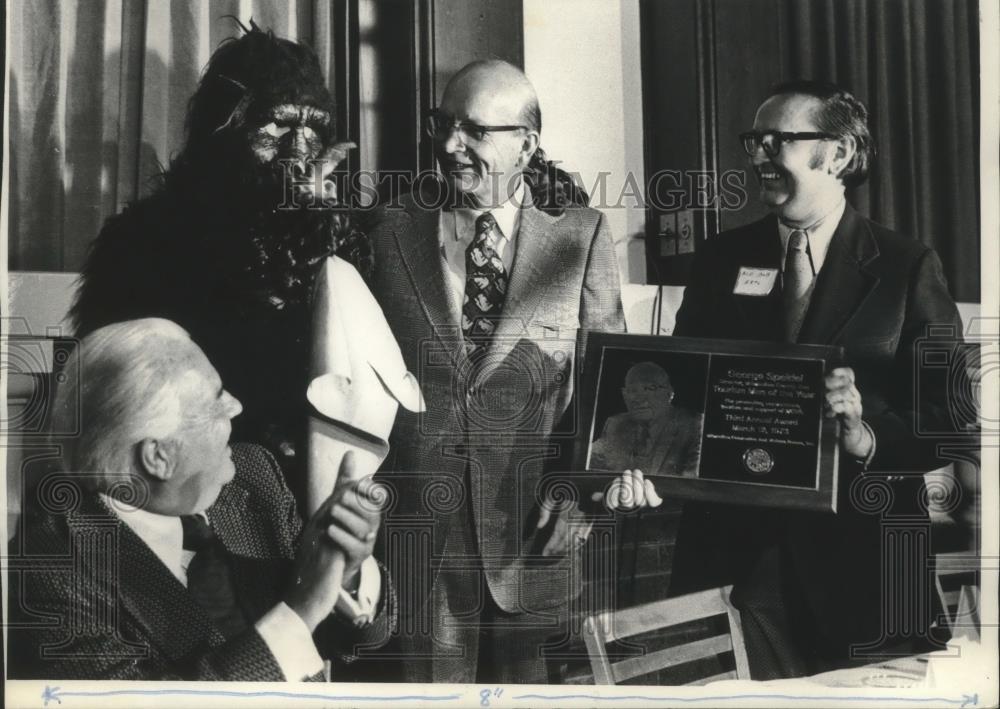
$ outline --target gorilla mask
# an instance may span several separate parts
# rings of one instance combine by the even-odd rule
[[[252,21],[242,37],[225,42],[214,54],[191,101],[187,123],[188,141],[184,152],[190,161],[208,158],[214,165],[201,165],[217,174],[218,170],[233,170],[242,184],[254,183],[255,199],[264,198],[264,204],[285,209],[306,206],[319,206],[319,200],[331,199],[333,182],[326,179],[345,155],[350,143],[335,143],[334,101],[324,79],[316,53],[306,45],[275,37],[270,31],[264,32]]]

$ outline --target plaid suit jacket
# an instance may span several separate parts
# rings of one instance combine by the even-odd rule
[[[164,680],[284,681],[282,671],[254,627],[229,641],[152,551],[94,494],[82,490],[77,473],[56,473],[41,481],[37,489],[39,508],[27,513],[10,545],[9,672],[15,678]],[[258,619],[279,601],[292,574],[296,543],[302,528],[293,499],[272,456],[258,445],[236,444],[232,446],[236,475],[207,512],[214,530],[230,553],[238,601],[248,619]],[[349,659],[354,646],[380,644],[386,640],[395,611],[392,588],[383,582],[385,600],[377,621],[362,632],[331,617],[314,634],[322,655]]]
[[[417,376],[428,407],[422,415],[400,410],[390,440],[391,450],[383,468],[396,493],[385,523],[403,532],[428,533],[432,539],[424,551],[430,558],[406,561],[428,575],[417,582],[428,585],[444,554],[443,544],[456,507],[470,503],[475,538],[464,547],[477,549],[490,593],[498,606],[507,612],[522,612],[565,604],[579,593],[579,563],[538,559],[543,541],[535,531],[542,468],[567,465],[572,437],[581,422],[571,404],[583,349],[576,344],[578,331],[624,331],[618,268],[609,228],[601,212],[588,208],[570,208],[556,218],[527,204],[521,211],[515,254],[500,322],[482,365],[473,365],[465,349],[458,313],[449,294],[439,243],[439,210],[425,207],[434,200],[416,194],[403,197],[401,204],[381,206],[368,233],[377,257],[373,291],[384,312],[410,371]]]

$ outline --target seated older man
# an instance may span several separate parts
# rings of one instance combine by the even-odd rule
[[[9,656],[11,678],[147,679],[293,681],[323,678],[324,657],[349,659],[354,647],[377,645],[387,639],[395,613],[391,590],[370,555],[381,515],[362,481],[355,480],[350,455],[344,460],[335,489],[304,530],[274,458],[258,445],[228,445],[232,420],[242,407],[224,388],[215,369],[183,329],[168,320],[148,319],[115,324],[97,330],[83,339],[67,372],[79,371],[59,388],[55,417],[74,416],[78,406],[83,432],[63,450],[67,472],[46,476],[36,489],[37,509],[29,510],[11,545]]]

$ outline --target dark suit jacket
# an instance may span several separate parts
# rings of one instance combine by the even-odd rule
[[[570,564],[530,563],[525,557],[540,550],[534,527],[539,482],[544,463],[552,463],[571,448],[570,437],[559,438],[559,430],[570,434],[580,421],[571,407],[580,352],[576,346],[577,330],[624,331],[617,262],[607,224],[598,210],[573,207],[557,218],[528,205],[522,210],[513,264],[500,322],[482,367],[474,367],[464,349],[458,311],[452,305],[439,246],[439,211],[422,207],[409,195],[400,206],[381,208],[368,232],[377,258],[373,291],[384,311],[410,371],[416,373],[427,404],[427,413],[417,415],[400,409],[391,438],[391,451],[382,469],[396,472],[399,492],[393,516],[432,526],[431,554],[439,561],[452,510],[471,499],[475,540],[491,594],[499,607],[511,613],[563,604],[579,591],[579,581],[570,577]],[[470,489],[464,490],[467,465]]]
[[[848,205],[831,241],[798,341],[844,347],[844,363],[854,369],[863,405],[863,419],[873,428],[877,450],[867,474],[858,462],[841,457],[837,514],[757,512],[726,506],[687,505],[678,541],[674,592],[741,579],[754,557],[745,550],[778,538],[789,562],[791,591],[805,604],[802,621],[817,651],[843,657],[848,644],[878,639],[882,615],[882,531],[886,520],[902,521],[919,527],[927,521],[926,505],[921,502],[922,473],[943,465],[936,455],[937,438],[915,435],[918,410],[923,430],[948,431],[948,391],[931,381],[914,387],[916,354],[922,340],[937,347],[953,348],[962,331],[956,307],[948,291],[937,255],[918,241],[903,237],[859,215]],[[773,216],[719,235],[702,245],[676,321],[675,335],[756,340],[781,340],[782,316],[779,285],[767,298],[732,294],[740,266],[779,268],[782,256],[776,220]],[[914,576],[898,581],[921,593],[928,591],[928,577],[913,569]],[[905,612],[930,616],[930,604],[914,601]],[[927,337],[930,325],[944,326],[946,332]],[[884,492],[887,505],[879,503]]]
[[[144,543],[94,494],[82,491],[72,474],[58,473],[39,484],[41,509],[29,513],[11,543],[9,669],[13,678],[171,680],[284,681],[279,665],[252,624],[279,601],[290,578],[300,524],[292,497],[272,456],[257,445],[235,444],[232,451],[237,473],[208,512],[214,531],[230,553],[238,601],[251,624],[248,630],[228,641],[183,586]],[[386,587],[381,614],[363,632],[332,618],[320,625],[315,636],[322,655],[350,656],[352,645],[384,642],[395,612],[392,590]]]
[[[693,475],[697,473],[703,423],[703,415],[681,406],[671,406],[663,418],[651,423],[649,449],[645,455],[635,455],[633,449],[637,427],[642,425],[627,412],[610,416],[605,423],[601,436],[592,443],[590,468],[616,471],[637,468],[648,474]]]

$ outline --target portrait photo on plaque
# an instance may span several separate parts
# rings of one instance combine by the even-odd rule
[[[604,478],[598,474],[637,468],[654,481],[661,496],[745,505],[836,512],[837,421],[824,416],[825,376],[841,357],[839,347],[621,334],[591,333],[587,339],[586,365],[582,375],[583,425],[576,444],[575,469],[586,472],[577,483],[597,490]]]
[[[698,476],[704,413],[704,384],[708,357],[698,353],[673,353],[608,347],[603,354],[603,367],[599,381],[587,468],[591,470],[619,471],[638,468],[645,473],[694,477]]]

